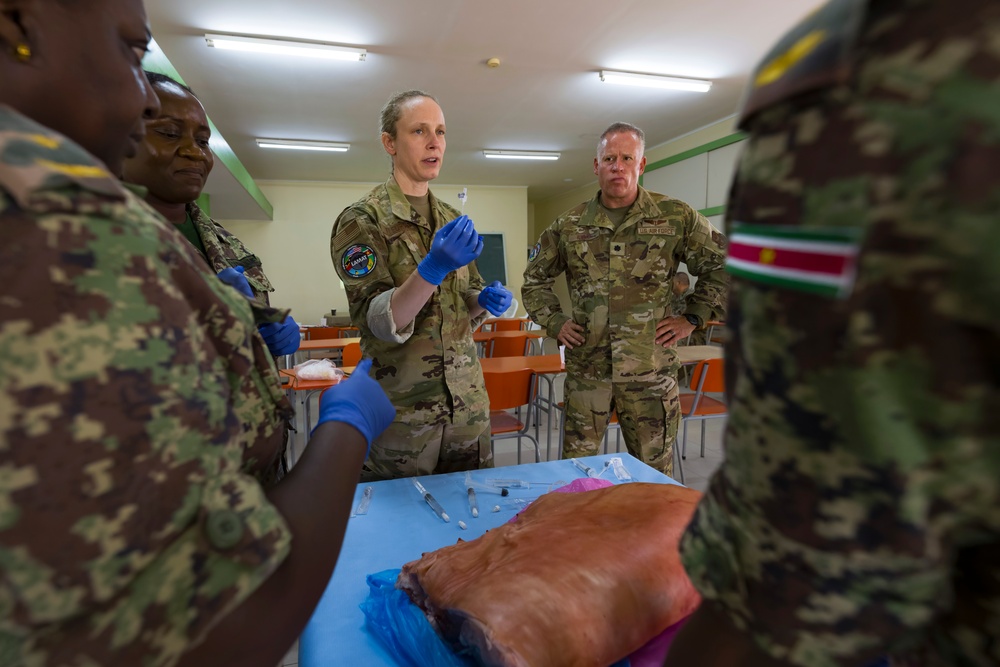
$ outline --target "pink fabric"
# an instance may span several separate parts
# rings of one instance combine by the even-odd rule
[[[630,667],[662,667],[666,656],[674,638],[690,617],[689,616],[670,626],[644,646],[629,656]]]
[[[553,493],[569,493],[584,492],[612,486],[615,484],[607,480],[588,477],[577,479],[566,485],[550,491]],[[516,522],[519,512],[509,520],[508,523]]]

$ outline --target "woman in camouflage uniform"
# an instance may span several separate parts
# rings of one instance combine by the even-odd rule
[[[491,466],[489,403],[472,333],[487,311],[500,315],[510,304],[511,294],[498,283],[485,287],[474,262],[483,246],[470,220],[432,194],[427,185],[439,174],[445,149],[445,118],[436,100],[419,90],[395,95],[382,110],[382,145],[392,159],[393,172],[388,180],[342,212],[334,226],[331,243],[332,260],[346,288],[353,322],[361,331],[363,351],[374,360],[375,375],[397,408],[397,419],[373,448],[365,467],[365,478],[376,479],[450,472]]]

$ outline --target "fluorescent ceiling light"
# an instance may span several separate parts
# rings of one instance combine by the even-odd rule
[[[259,52],[284,55],[354,61],[364,61],[367,53],[365,49],[317,42],[303,42],[264,38],[214,34],[205,34],[207,46],[222,49]]]
[[[347,152],[350,148],[350,143],[342,143],[322,141],[300,140],[272,139],[256,138],[257,145],[262,148],[272,148],[298,150],[329,151],[334,152]]]
[[[529,151],[507,150],[483,150],[483,153],[486,158],[497,159],[536,160],[558,160],[561,154],[557,152]]]
[[[599,74],[601,80],[607,83],[666,89],[680,90],[696,92],[709,92],[713,81],[658,75],[602,70]]]

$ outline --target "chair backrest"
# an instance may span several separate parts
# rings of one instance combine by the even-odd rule
[[[699,393],[720,393],[725,391],[724,363],[724,359],[718,358],[701,361],[696,365],[691,377],[690,387]]]
[[[493,331],[512,331],[525,330],[530,319],[526,318],[503,318],[505,319],[496,320],[493,324]]]
[[[362,357],[362,353],[360,343],[352,343],[344,346],[342,353],[342,366],[347,367],[357,366]]]
[[[528,354],[530,337],[526,334],[519,336],[514,336],[507,338],[497,338],[491,339],[486,347],[485,356],[490,357],[526,356]]]
[[[310,327],[306,329],[306,340],[314,340],[338,338],[341,327],[333,326],[328,327]]]
[[[352,326],[353,327],[341,327],[338,333],[338,338],[351,338],[360,337],[360,329]]]
[[[534,400],[537,389],[535,374],[531,369],[522,369],[514,371],[484,371],[485,384],[490,402],[490,410],[495,411],[511,409],[529,404]]]

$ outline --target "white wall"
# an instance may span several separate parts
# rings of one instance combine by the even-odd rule
[[[275,287],[271,300],[274,306],[291,308],[293,317],[301,323],[315,324],[334,307],[340,315],[348,315],[347,298],[334,269],[329,250],[331,230],[334,222],[343,209],[359,199],[377,184],[371,183],[342,183],[258,181],[259,186],[274,207],[274,219],[270,222],[218,220],[261,258],[265,272]],[[505,236],[509,288],[519,297],[526,260],[525,249],[528,245],[528,216],[527,189],[523,187],[470,186],[465,210],[481,232],[503,232]],[[434,183],[431,188],[435,195],[455,206],[459,206],[457,195],[462,186]]]

